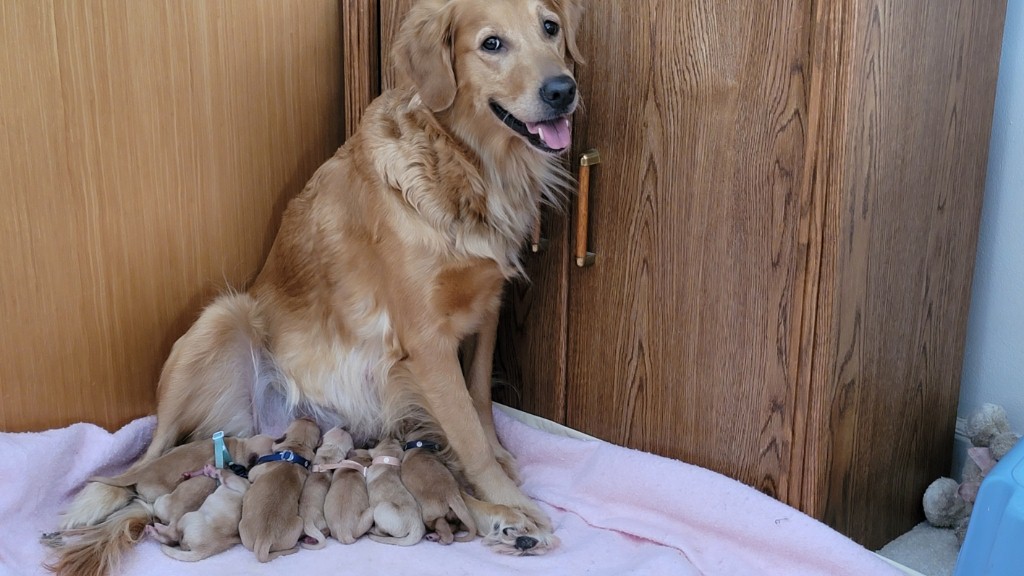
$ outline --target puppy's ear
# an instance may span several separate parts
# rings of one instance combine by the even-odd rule
[[[393,59],[398,72],[408,78],[417,89],[421,99],[427,107],[436,112],[449,108],[454,101],[457,85],[453,66],[452,5],[448,0],[419,0],[408,13],[399,31],[393,51]]]
[[[558,13],[562,22],[562,27],[567,49],[572,60],[576,63],[585,64],[585,61],[578,47],[576,40],[584,9],[582,0],[551,0],[553,9]]]

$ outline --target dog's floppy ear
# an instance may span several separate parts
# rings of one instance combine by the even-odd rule
[[[452,59],[452,6],[447,0],[419,0],[408,13],[399,31],[393,53],[393,58],[398,72],[404,75],[413,83],[425,105],[436,112],[449,108],[454,101],[457,86]]]
[[[586,64],[578,47],[576,40],[584,9],[582,0],[552,0],[552,7],[559,15],[562,21],[562,27],[565,37],[566,46],[570,56],[574,62],[581,64]]]

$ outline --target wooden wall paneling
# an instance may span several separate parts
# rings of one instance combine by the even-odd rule
[[[799,326],[802,264],[798,264],[800,219],[810,200],[802,185],[806,117],[805,82],[810,13],[806,2],[754,6],[744,2],[677,2],[661,4],[656,14],[617,2],[589,6],[581,46],[589,64],[578,73],[586,105],[577,144],[599,147],[604,162],[596,169],[591,208],[591,242],[598,255],[595,267],[570,272],[569,325],[568,425],[611,441],[663,454],[727,473],[772,495],[786,493],[793,427],[791,375],[798,357],[789,334]]]
[[[403,19],[411,7],[415,4],[416,0],[380,0],[380,63],[381,91],[399,87],[400,80],[395,72],[391,49]]]
[[[80,252],[79,240],[73,232],[76,220],[75,198],[66,193],[71,184],[66,153],[66,119],[61,98],[61,82],[52,2],[26,0],[0,3],[0,99],[0,195],[5,207],[0,213],[0,336],[0,430],[24,430],[50,419],[69,420],[74,409],[88,393],[83,386],[62,388],[51,380],[83,381],[91,363],[85,351],[78,353],[77,336],[85,332],[86,321],[79,298],[87,264],[81,259],[68,259],[63,256]],[[55,391],[63,394],[63,400],[54,401]],[[83,362],[83,368],[75,369],[76,362]],[[64,366],[54,360],[66,358]]]
[[[7,163],[3,195],[12,208],[2,228],[0,387],[3,391],[2,430],[34,430],[90,420],[112,429],[154,409],[156,377],[173,341],[189,326],[203,304],[220,289],[243,287],[263,263],[286,201],[299,191],[317,166],[334,152],[341,137],[338,3],[332,0],[303,3],[302,11],[286,0],[252,3],[245,0],[220,0],[197,3],[49,0],[17,0],[3,3],[4,49],[0,110],[16,112],[5,126],[0,162]]]
[[[344,121],[346,138],[352,135],[357,128],[365,109],[381,91],[381,42],[380,18],[378,0],[341,0],[341,19],[343,34],[343,60],[342,64],[344,79]]]
[[[835,270],[835,243],[825,236],[835,231],[825,227],[826,212],[842,194],[843,143],[846,130],[846,106],[853,35],[844,33],[846,25],[852,21],[854,5],[848,2],[816,2],[813,7],[809,57],[808,92],[807,151],[802,176],[802,187],[809,195],[808,209],[801,214],[800,244],[803,248],[804,281],[801,324],[792,334],[798,338],[799,356],[795,372],[789,378],[795,383],[793,400],[794,436],[790,467],[792,475],[784,501],[818,518],[824,514],[816,491],[822,486],[823,455],[814,450],[820,438],[813,431],[821,429],[822,417],[811,404],[812,388],[823,398],[830,394],[819,389],[826,384],[812,377],[816,329],[820,329],[819,309],[831,310],[833,294],[819,288],[831,283]]]
[[[805,497],[811,512],[868,547],[875,549],[921,520],[920,496],[929,483],[949,470],[971,278],[980,213],[1005,3],[961,1],[940,4],[872,1],[859,4],[846,27],[852,43],[846,138],[842,139],[841,196],[828,200],[825,236],[836,240],[825,255],[815,339],[810,414],[820,415],[809,430],[808,457],[823,471]]]

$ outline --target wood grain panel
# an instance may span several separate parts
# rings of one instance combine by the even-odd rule
[[[812,380],[808,453],[809,467],[817,471],[803,497],[807,509],[870,548],[878,547],[921,520],[920,497],[929,482],[949,471],[970,287],[981,205],[1005,3],[964,1],[946,3],[875,1],[860,3],[845,26],[851,44],[846,129],[841,144],[839,174],[842,194],[827,201],[824,236],[835,240],[824,252]]]
[[[394,68],[391,49],[403,19],[416,0],[380,0],[380,64],[381,90],[387,90],[399,86],[400,80]]]
[[[820,440],[819,436],[810,432],[810,427],[820,425],[820,419],[812,413],[811,400],[812,388],[821,385],[812,376],[815,338],[819,308],[830,309],[832,293],[819,291],[821,284],[828,282],[834,272],[834,242],[826,238],[825,215],[827,205],[842,195],[843,143],[846,130],[847,85],[849,80],[852,34],[845,34],[844,26],[852,20],[853,4],[842,2],[815,2],[812,13],[813,23],[810,44],[810,73],[808,77],[808,148],[802,176],[803,188],[809,192],[808,209],[801,214],[800,238],[803,254],[798,262],[804,266],[804,282],[801,323],[792,335],[798,338],[799,356],[796,373],[789,376],[794,383],[794,437],[790,468],[792,476],[784,501],[819,518],[824,514],[811,503],[821,475],[818,467],[824,465],[807,442]]]
[[[786,492],[793,430],[793,390],[788,375],[795,372],[798,355],[790,332],[799,326],[803,285],[799,225],[809,199],[802,187],[806,117],[805,99],[809,9],[807,3],[693,2],[655,2],[642,11],[624,3],[591,4],[581,44],[589,64],[578,73],[586,105],[577,144],[600,148],[603,160],[592,177],[591,244],[598,257],[595,267],[570,272],[569,317],[568,424],[596,436],[722,471],[775,496]]]
[[[344,103],[344,122],[346,129],[346,138],[356,130],[366,108],[374,98],[380,94],[380,26],[378,0],[344,0],[340,1],[343,36]]]
[[[510,283],[506,290],[499,329],[495,367],[495,400],[560,423],[565,423],[567,416],[567,352],[570,345],[566,337],[570,264],[570,249],[567,214],[562,210],[546,207],[542,236],[547,242],[545,251],[537,253],[528,253],[525,258],[527,278]]]
[[[89,420],[112,429],[153,410],[158,372],[172,344],[216,291],[241,287],[255,274],[270,245],[285,203],[341,142],[339,4],[333,0],[304,1],[301,10],[288,0],[179,2],[104,0],[13,0],[0,6],[2,41],[0,104],[4,129],[0,138],[0,165],[6,175],[1,194],[9,208],[1,218],[0,315],[0,429],[36,430]]]

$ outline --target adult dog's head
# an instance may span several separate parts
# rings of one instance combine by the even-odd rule
[[[582,13],[578,0],[419,0],[404,21],[394,48],[396,66],[415,86],[424,105],[431,109],[456,135],[479,152],[488,151],[499,154],[521,150],[544,155],[555,155],[568,149],[571,142],[570,116],[575,110],[579,100],[572,68],[573,61],[581,61],[574,36]]]

